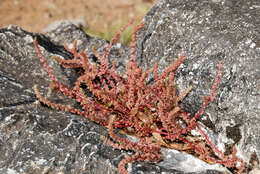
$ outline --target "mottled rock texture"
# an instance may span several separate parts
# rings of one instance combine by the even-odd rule
[[[224,150],[229,147],[236,145],[238,149],[238,154],[248,163],[253,153],[257,154],[255,158],[260,158],[260,71],[260,1],[207,0],[192,1],[187,0],[163,0],[157,2],[145,17],[146,26],[138,33],[137,61],[145,68],[151,67],[158,60],[161,71],[170,64],[180,54],[184,54],[187,58],[177,73],[176,82],[181,92],[189,85],[193,86],[192,90],[182,103],[183,108],[190,113],[194,113],[201,107],[202,101],[201,97],[208,94],[217,72],[217,65],[221,60],[224,64],[223,75],[217,94],[217,100],[211,104],[200,119],[210,137],[219,148]],[[0,173],[96,173],[117,173],[117,165],[126,152],[113,149],[100,140],[100,135],[107,135],[106,129],[77,115],[51,109],[36,102],[36,98],[32,89],[33,85],[37,84],[41,93],[49,99],[58,103],[63,103],[78,107],[77,103],[72,102],[63,96],[51,91],[49,87],[50,80],[38,58],[32,41],[36,36],[43,54],[56,77],[64,84],[72,85],[76,79],[77,75],[75,71],[62,68],[51,56],[58,55],[66,59],[72,58],[71,54],[66,51],[62,45],[67,45],[71,47],[75,39],[78,40],[78,49],[91,52],[94,45],[100,53],[106,47],[107,42],[87,35],[74,25],[67,23],[62,23],[59,27],[43,35],[27,32],[18,27],[12,26],[0,30]],[[159,164],[143,163],[136,163],[128,168],[132,173],[221,173],[225,170],[219,166],[210,166],[189,155],[163,149],[166,159]],[[116,44],[111,51],[111,57],[119,62],[118,71],[123,71],[129,55],[129,48]],[[194,160],[194,166],[189,169],[185,163]],[[91,55],[92,60],[95,61],[95,57]],[[204,168],[196,168],[200,165]]]
[[[260,1],[254,0],[245,1],[241,0],[234,1],[230,0],[201,0],[197,1],[181,0],[172,1],[170,0],[163,0],[158,2],[148,13],[145,18],[146,26],[140,34],[138,42],[139,50],[137,54],[138,60],[146,69],[152,67],[155,61],[159,62],[159,67],[163,69],[172,62],[174,57],[178,57],[179,54],[184,54],[187,58],[179,72],[177,82],[179,89],[184,89],[191,84],[194,88],[183,101],[183,108],[192,113],[196,112],[202,103],[201,96],[206,95],[213,82],[212,80],[217,72],[217,66],[220,61],[224,63],[223,74],[215,103],[210,105],[200,120],[215,133],[215,143],[222,149],[232,144],[236,144],[240,155],[248,162],[253,154],[256,153],[259,160],[260,155],[260,55]]]

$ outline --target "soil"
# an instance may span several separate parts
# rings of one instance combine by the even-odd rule
[[[0,5],[0,28],[5,27],[9,25],[17,25],[28,31],[35,32],[43,32],[45,28],[55,21],[68,20],[80,21],[83,26],[96,32],[110,32],[115,26],[124,24],[134,18],[141,20],[154,3],[154,0],[75,0],[71,1],[65,0],[44,0],[40,1],[30,0],[1,0]]]

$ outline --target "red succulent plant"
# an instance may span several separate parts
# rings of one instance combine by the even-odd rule
[[[111,66],[107,61],[110,50],[113,45],[127,26],[133,23],[133,20],[118,32],[110,42],[103,54],[103,56],[99,55],[94,48],[93,52],[101,64],[96,64],[89,61],[89,53],[81,51],[77,53],[77,44],[76,40],[72,49],[65,47],[67,51],[73,54],[74,58],[70,60],[66,60],[56,57],[56,61],[62,66],[66,68],[77,68],[81,69],[78,77],[73,87],[69,87],[63,84],[59,83],[58,79],[54,76],[41,53],[36,39],[33,41],[39,58],[52,81],[51,84],[52,88],[60,92],[66,96],[77,101],[81,105],[82,109],[74,108],[70,106],[55,103],[48,100],[41,96],[36,86],[34,86],[34,90],[39,101],[54,109],[66,111],[83,116],[106,127],[109,133],[110,137],[101,137],[106,143],[117,149],[129,150],[134,152],[133,156],[126,155],[124,159],[120,162],[118,168],[121,173],[128,173],[126,169],[126,164],[138,161],[144,161],[157,162],[163,159],[160,151],[162,146],[190,153],[209,163],[219,163],[233,169],[241,174],[244,167],[244,161],[236,156],[236,149],[234,148],[231,155],[226,156],[212,143],[207,135],[198,125],[197,120],[209,103],[215,99],[215,92],[220,81],[222,64],[220,62],[215,84],[211,89],[211,93],[209,97],[204,97],[204,103],[199,111],[193,117],[182,110],[179,103],[190,91],[192,87],[189,87],[178,96],[177,87],[174,82],[175,72],[180,65],[186,58],[182,55],[166,68],[160,76],[158,70],[158,64],[154,63],[154,67],[144,72],[142,68],[135,61],[136,32],[145,25],[143,23],[139,24],[135,29],[132,36],[131,51],[130,59],[126,67],[125,74],[121,75],[116,71],[116,61]],[[120,129],[121,133],[130,134],[138,137],[139,141],[134,142],[115,133],[113,129]],[[203,135],[204,139],[193,136],[190,132],[195,129]],[[85,94],[83,86],[87,86],[88,90],[92,92],[92,97],[89,97]],[[153,76],[153,83],[148,85],[147,78],[151,73]]]

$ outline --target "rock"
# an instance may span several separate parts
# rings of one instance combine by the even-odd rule
[[[250,155],[255,151],[259,159],[260,151],[260,131],[257,125],[259,118],[259,57],[260,53],[259,18],[255,17],[259,14],[257,2],[251,1],[241,1],[237,8],[233,1],[210,1],[202,0],[191,3],[187,0],[181,0],[171,1],[161,0],[149,11],[145,19],[147,25],[139,33],[136,54],[141,65],[146,68],[151,67],[154,62],[158,60],[161,71],[181,53],[185,54],[187,58],[177,74],[178,89],[182,90],[189,85],[193,85],[193,89],[183,102],[183,108],[190,113],[194,113],[199,109],[202,102],[201,96],[208,94],[216,76],[218,62],[222,61],[224,65],[220,88],[217,92],[217,101],[212,103],[203,116],[200,121],[210,128],[205,128],[215,143],[224,148],[224,144],[237,144],[240,156],[246,161],[250,160]],[[53,55],[69,59],[73,56],[66,51],[62,45],[72,46],[74,40],[78,40],[78,49],[92,53],[93,45],[101,53],[107,45],[107,42],[87,35],[73,24],[63,23],[55,29],[50,31],[44,35],[28,32],[18,27],[12,26],[0,30],[0,173],[117,173],[117,165],[127,152],[116,150],[107,145],[99,137],[108,134],[104,128],[82,117],[65,112],[54,110],[38,104],[32,88],[36,83],[42,94],[52,101],[77,107],[77,103],[73,102],[62,95],[52,92],[49,87],[50,79],[39,60],[33,45],[33,40],[36,36],[41,50],[51,69],[60,82],[72,86],[77,77],[77,73],[73,70],[62,68],[52,57]],[[210,165],[188,154],[164,149],[165,160],[158,164],[146,163],[135,163],[128,166],[130,173],[224,173],[229,171],[219,165]],[[116,43],[111,52],[111,58],[118,60],[118,71],[123,72],[129,53],[129,48]],[[185,164],[191,165],[190,160],[195,167],[188,170]],[[91,58],[95,61],[93,54]]]
[[[151,68],[155,62],[159,62],[159,68],[162,70],[174,61],[180,54],[184,54],[187,58],[178,72],[176,83],[181,91],[192,85],[193,89],[182,102],[183,109],[192,114],[196,113],[199,109],[203,101],[200,97],[209,95],[209,90],[213,84],[216,75],[219,62],[223,62],[223,73],[215,102],[211,103],[203,115],[199,120],[203,123],[214,133],[209,135],[212,140],[221,150],[225,151],[227,147],[236,145],[238,151],[238,155],[243,158],[245,162],[249,162],[255,152],[260,159],[260,71],[260,17],[260,1],[254,0],[243,1],[243,0],[234,1],[230,0],[201,0],[197,1],[181,0],[161,0],[156,3],[148,13],[145,18],[146,26],[139,32],[138,39],[138,44],[137,61],[147,69]]]
[[[33,39],[37,37],[40,48],[52,71],[61,82],[68,85],[72,85],[76,79],[77,73],[73,70],[63,69],[52,58],[53,54],[68,59],[73,56],[60,45],[63,43],[70,45],[76,40],[78,40],[80,48],[90,51],[92,45],[96,46],[99,51],[104,49],[107,44],[106,41],[93,38],[87,35],[74,25],[69,23],[62,23],[59,27],[43,36],[43,35],[27,32],[16,26],[11,26],[0,30],[1,43],[0,44],[0,74],[1,103],[0,114],[0,173],[44,173],[48,172],[55,173],[117,173],[117,165],[126,152],[113,149],[100,140],[100,135],[108,136],[106,130],[102,127],[82,117],[68,113],[54,110],[44,106],[39,105],[32,89],[33,85],[37,84],[42,93],[50,100],[60,103],[71,105],[77,105],[63,96],[49,90],[49,86],[50,80],[38,58],[33,43]],[[144,163],[142,164],[133,164],[131,169],[133,173],[143,172],[144,173],[179,173],[180,170],[171,169],[167,169],[154,164]],[[112,51],[114,58],[119,58],[119,54],[127,53],[129,49],[116,45]],[[209,170],[203,169],[203,173],[212,173],[212,169],[210,166]],[[193,157],[197,162],[209,165]],[[126,60],[118,60],[123,65]],[[183,161],[183,159],[176,159],[177,163]],[[125,66],[118,66],[119,70]]]
[[[35,103],[36,99],[31,86],[38,84],[39,89],[46,89],[44,93],[52,100],[58,102],[73,105],[71,101],[61,96],[51,92],[48,88],[50,81],[38,58],[33,45],[33,38],[37,37],[44,55],[53,72],[60,81],[68,85],[72,84],[76,77],[77,72],[70,70],[63,70],[50,56],[57,55],[67,58],[72,57],[61,45],[56,45],[48,38],[41,35],[27,32],[18,27],[11,26],[0,30],[0,93],[1,97],[0,104],[0,173],[83,173],[87,171],[94,173],[102,172],[107,173],[116,173],[117,170],[108,158],[112,159],[120,153],[105,145],[99,139],[100,134],[106,134],[105,129],[81,117],[67,113],[50,109]],[[79,29],[70,24],[71,28],[80,31]],[[92,146],[86,146],[87,143]],[[87,148],[90,153],[87,153]],[[93,157],[89,158],[90,154]]]
[[[70,44],[76,39],[81,40],[79,47],[90,49],[90,45],[97,45],[103,43],[103,49],[107,42],[92,38],[84,34],[80,29],[69,23],[64,23],[55,30],[47,34],[50,38],[40,35],[27,32],[18,27],[11,26],[5,29],[1,29],[1,83],[1,107],[0,111],[1,115],[0,130],[1,144],[0,155],[1,173],[36,173],[45,172],[82,173],[86,172],[95,173],[117,173],[117,165],[125,152],[121,152],[113,149],[102,142],[99,137],[107,134],[104,128],[79,116],[51,109],[37,104],[35,96],[32,90],[32,86],[36,84],[47,93],[47,97],[53,101],[60,102],[72,105],[71,101],[48,90],[50,80],[38,59],[33,44],[33,38],[37,37],[44,55],[52,71],[59,80],[68,85],[72,85],[76,77],[76,72],[62,69],[51,57],[57,55],[67,58],[71,58],[71,56],[58,42]],[[150,164],[134,165],[132,170],[134,173],[140,171],[147,173],[153,172],[157,173],[165,171],[174,173],[175,170],[167,170],[161,167]],[[64,37],[70,35],[74,37]]]

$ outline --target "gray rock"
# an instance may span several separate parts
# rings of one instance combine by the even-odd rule
[[[1,96],[0,111],[0,173],[98,173],[117,173],[117,165],[126,152],[113,149],[100,140],[100,135],[108,136],[106,130],[102,127],[82,117],[68,113],[54,110],[44,106],[39,105],[32,89],[33,85],[37,84],[40,90],[49,100],[69,105],[77,105],[65,97],[49,90],[50,79],[44,69],[37,56],[33,43],[33,39],[37,37],[40,48],[52,71],[61,82],[68,85],[72,85],[78,74],[73,70],[64,69],[51,57],[54,55],[69,59],[72,55],[66,51],[60,44],[64,43],[70,46],[76,38],[81,48],[90,51],[92,45],[96,46],[101,51],[107,45],[106,41],[93,38],[87,35],[78,28],[69,23],[62,23],[58,28],[48,33],[48,37],[41,35],[27,32],[18,27],[12,26],[0,30],[0,81]],[[154,164],[143,163],[130,166],[131,173],[185,173],[180,170],[171,169],[167,169]],[[118,58],[123,53],[127,53],[129,49],[116,45],[112,51],[113,59]],[[212,173],[211,167],[209,170],[205,169],[201,172],[208,173]],[[181,159],[176,159],[177,163],[184,161]],[[122,65],[126,60],[121,60]]]
[[[208,107],[200,121],[210,128],[205,128],[211,138],[219,147],[224,149],[224,144],[237,144],[240,156],[248,163],[251,154],[255,151],[259,159],[260,151],[260,131],[256,124],[259,123],[259,58],[260,54],[259,25],[259,3],[252,1],[242,1],[236,6],[233,1],[192,1],[185,0],[167,1],[158,1],[145,17],[146,25],[139,33],[136,54],[141,65],[146,68],[151,67],[158,60],[161,71],[167,66],[181,53],[185,54],[187,58],[179,70],[176,78],[179,90],[183,90],[189,85],[193,85],[193,89],[183,102],[183,108],[190,113],[194,113],[199,109],[202,102],[201,96],[208,94],[216,75],[218,62],[222,61],[224,65],[220,87],[217,92],[217,100]],[[63,23],[55,29],[50,31],[44,36],[39,34],[27,32],[18,27],[12,26],[0,30],[0,173],[113,173],[117,173],[117,165],[127,152],[115,150],[103,143],[100,139],[101,134],[107,136],[106,129],[82,117],[68,113],[54,110],[36,103],[36,98],[32,89],[33,85],[37,84],[41,93],[46,96],[49,100],[78,107],[76,103],[57,93],[49,90],[50,80],[38,58],[33,43],[33,38],[37,37],[42,52],[55,76],[63,83],[72,86],[77,77],[77,73],[73,70],[65,69],[52,59],[53,55],[60,56],[67,60],[73,56],[66,51],[62,45],[72,46],[74,40],[78,40],[78,49],[89,51],[92,55],[92,46],[96,47],[101,54],[108,42],[87,35],[77,27],[69,23]],[[218,165],[213,167],[189,155],[165,150],[165,160],[158,164],[146,163],[135,163],[129,166],[130,173],[222,173],[227,170],[222,168]],[[123,72],[129,53],[129,48],[116,44],[111,51],[112,62],[115,58],[118,62],[118,71]],[[181,164],[195,159],[195,166],[202,165],[201,169],[194,171],[181,168]],[[94,62],[96,57],[91,55]]]
[[[236,1],[228,0],[201,0],[197,1],[181,0],[161,0],[156,3],[148,13],[145,18],[146,25],[139,34],[137,58],[136,60],[147,69],[151,68],[155,62],[159,62],[159,68],[162,70],[175,60],[174,59],[183,53],[187,58],[181,67],[178,71],[176,83],[181,91],[192,85],[193,89],[183,101],[181,106],[189,113],[195,114],[202,105],[202,101],[201,97],[209,95],[210,89],[214,82],[219,62],[223,62],[223,73],[220,85],[217,91],[217,100],[210,105],[199,120],[214,132],[210,136],[215,144],[225,152],[225,147],[232,145],[236,145],[238,149],[238,155],[243,158],[245,162],[249,162],[253,154],[256,153],[259,160],[260,156],[260,71],[260,1],[256,0],[250,0],[246,1],[240,0]]]

